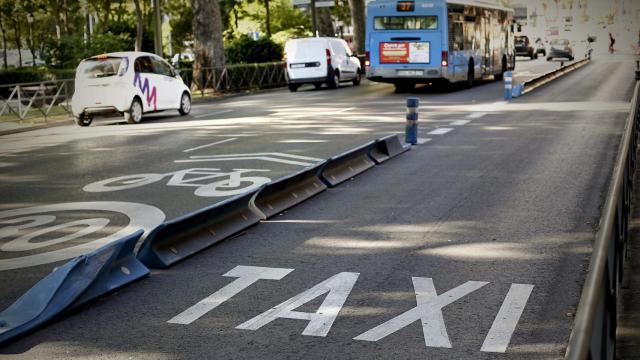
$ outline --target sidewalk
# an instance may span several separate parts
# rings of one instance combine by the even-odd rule
[[[621,289],[618,312],[618,321],[616,335],[616,359],[640,359],[640,181],[640,173],[637,169],[634,175],[635,190],[632,197],[631,212],[631,217],[629,225],[629,239]]]

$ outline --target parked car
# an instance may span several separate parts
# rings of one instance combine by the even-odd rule
[[[23,62],[23,66],[25,67],[40,66],[46,65],[46,63],[44,60],[40,59],[34,59],[30,60],[27,60]]]
[[[321,37],[315,38],[304,38],[288,40],[285,45],[285,60],[286,74],[289,90],[295,92],[302,84],[313,84],[318,90],[324,82],[331,88],[338,88],[341,82],[351,81],[356,86],[360,84],[362,72],[359,59],[353,54],[346,41],[338,38]]]
[[[141,52],[118,52],[95,56],[84,60],[77,66],[75,81],[75,90],[72,100],[72,110],[76,123],[81,126],[89,126],[95,116],[119,114],[124,115],[125,120],[130,123],[139,123],[144,113],[175,109],[182,115],[187,115],[191,108],[191,95],[189,89],[171,66],[164,60],[157,55]]]
[[[537,52],[532,45],[528,37],[526,36],[515,36],[515,48],[516,56],[525,56],[531,59],[537,59]]]
[[[568,39],[553,39],[550,44],[550,48],[546,59],[549,61],[555,58],[567,58],[571,61],[574,60],[574,55],[573,50]]]
[[[183,64],[192,64],[195,59],[195,55],[192,53],[175,53],[171,59],[171,63],[174,67],[178,68]]]

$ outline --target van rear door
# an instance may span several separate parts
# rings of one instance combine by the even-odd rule
[[[297,39],[291,40],[286,43],[285,50],[286,61],[288,74],[291,79],[296,79],[319,78],[327,76],[327,51],[330,51],[328,43],[326,39],[318,38],[307,38],[303,39]]]

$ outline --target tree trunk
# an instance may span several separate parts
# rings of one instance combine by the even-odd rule
[[[365,5],[364,0],[349,0],[349,4],[351,13],[351,17],[353,29],[353,42],[354,50],[356,54],[364,54],[365,48],[364,44],[365,40]]]
[[[2,31],[2,36],[3,56],[3,68],[6,70],[8,68],[7,51],[7,45],[6,34],[2,17],[2,15],[0,15],[0,31]]]
[[[333,24],[331,17],[331,8],[327,7],[322,7],[317,9],[318,23],[318,29],[320,36],[326,36],[331,37],[335,36],[335,32]]]
[[[108,29],[110,16],[111,14],[111,0],[103,0],[102,15],[103,13],[102,24],[102,29],[105,33]]]
[[[135,51],[139,52],[142,48],[142,42],[144,21],[142,13],[140,6],[139,0],[133,0],[134,4],[137,24],[137,30],[135,44]]]
[[[21,40],[19,25],[18,21],[14,19],[13,21],[14,29],[15,40],[17,47],[18,51],[18,55],[19,61],[17,66],[22,67],[22,58],[21,49],[22,45]]]
[[[264,0],[264,2],[266,13],[265,19],[266,23],[266,34],[267,38],[270,38],[271,36],[270,17],[269,0]]]
[[[218,1],[204,0],[192,0],[193,23],[194,49],[195,60],[193,63],[193,80],[204,92],[204,87],[206,83],[206,72],[203,68],[213,67],[218,68],[224,67],[225,63],[221,15]]]

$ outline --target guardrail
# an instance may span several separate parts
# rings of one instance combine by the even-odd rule
[[[42,119],[46,123],[49,117],[57,116],[63,116],[68,117],[71,113],[70,101],[74,90],[74,79],[66,79],[64,80],[51,80],[36,82],[5,85],[0,85],[0,120],[20,121]]]
[[[522,93],[517,95],[525,94],[555,79],[567,73],[577,69],[589,63],[590,59],[586,58],[565,66],[561,66],[561,67],[536,78],[526,81],[521,84],[523,88]]]
[[[272,62],[270,63],[242,64],[230,65],[219,68],[203,67],[199,77],[193,79],[193,73],[192,69],[183,69],[179,70],[181,76],[186,84],[194,91],[198,91],[203,95],[210,92],[215,92],[236,91],[250,89],[262,89],[286,86],[285,70],[283,66],[283,62]]]
[[[594,359],[615,359],[615,342],[617,319],[617,302],[623,274],[623,266],[628,238],[628,227],[630,211],[631,193],[633,189],[633,180],[640,127],[640,82],[636,82],[631,111],[627,121],[621,143],[619,148],[612,181],[610,185],[600,221],[600,227],[595,240],[593,253],[577,312],[573,330],[570,337],[565,359],[571,360]]]

